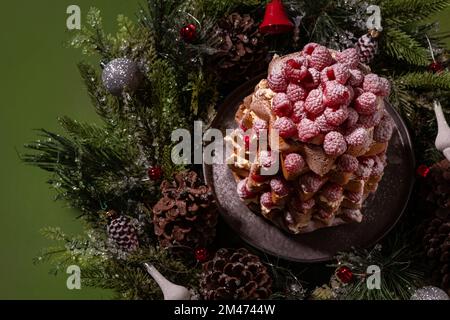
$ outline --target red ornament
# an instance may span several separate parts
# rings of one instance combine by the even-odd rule
[[[423,164],[419,166],[416,171],[417,175],[423,178],[426,178],[430,171],[430,168],[427,166]]]
[[[438,73],[443,71],[445,68],[442,64],[436,61],[434,61],[428,66],[428,70],[434,73]]]
[[[287,15],[285,9],[281,0],[272,0],[266,7],[265,17],[259,29],[262,34],[277,34],[286,33],[294,29],[294,25]]]
[[[346,267],[347,266],[343,266],[336,270],[335,274],[339,281],[340,281],[345,284],[346,284],[350,283],[353,279],[353,273],[350,268]]]
[[[189,24],[181,28],[180,33],[180,35],[184,41],[189,43],[193,42],[196,38],[196,26],[193,24]]]
[[[207,249],[205,248],[199,248],[195,250],[195,258],[198,262],[202,263],[206,261],[207,261],[208,257],[209,257],[209,253]]]
[[[158,166],[156,166],[148,169],[148,175],[151,180],[156,181],[160,180],[162,178],[163,172],[162,168]]]

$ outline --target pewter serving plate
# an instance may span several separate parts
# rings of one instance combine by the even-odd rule
[[[231,171],[226,164],[208,165],[204,164],[203,168],[206,182],[212,189],[216,198],[217,204],[224,219],[237,234],[245,241],[251,245],[269,254],[288,260],[300,262],[318,262],[331,260],[337,252],[347,250],[353,247],[363,248],[373,245],[386,235],[393,227],[399,219],[403,212],[409,199],[414,181],[414,158],[411,141],[406,127],[398,113],[386,102],[386,108],[394,120],[396,125],[387,153],[388,164],[385,173],[376,193],[371,195],[365,202],[362,211],[364,217],[362,222],[320,229],[310,233],[295,235],[290,234],[280,229],[267,220],[253,212],[241,201],[236,192],[236,182]],[[222,130],[225,137],[225,129],[236,128],[234,116],[242,100],[253,92],[254,88],[262,77],[258,77],[244,84],[230,95],[220,108],[217,116],[213,122],[212,127]]]

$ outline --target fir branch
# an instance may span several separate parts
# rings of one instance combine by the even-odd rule
[[[426,49],[422,47],[417,41],[405,32],[399,29],[392,28],[388,28],[385,32],[383,39],[383,45],[387,54],[393,58],[405,61],[411,64],[419,66],[426,66],[429,62],[429,55]]]
[[[407,73],[396,78],[395,79],[395,83],[399,86],[414,90],[434,90],[439,89],[443,90],[450,91],[450,72],[446,71],[439,73],[435,74],[430,72],[415,72]]]
[[[447,8],[450,4],[450,0],[382,0],[380,5],[381,5],[382,14],[384,19],[389,19],[399,24],[411,23],[411,21],[417,21],[426,19],[434,14]]]

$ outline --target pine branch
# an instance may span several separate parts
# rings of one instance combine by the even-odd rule
[[[388,28],[385,32],[383,39],[383,43],[386,53],[393,58],[397,59],[402,60],[411,64],[419,66],[426,66],[429,62],[429,55],[426,49],[422,47],[416,40],[406,33],[398,29],[392,28]]]
[[[414,72],[405,74],[396,78],[395,80],[396,84],[405,88],[416,90],[434,90],[439,89],[443,90],[450,91],[450,72],[447,71],[436,74],[429,72]]]
[[[384,19],[389,19],[399,24],[404,24],[426,19],[434,14],[447,8],[450,4],[450,0],[381,0],[381,6],[382,14]]]

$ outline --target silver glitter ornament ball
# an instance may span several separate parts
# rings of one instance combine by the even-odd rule
[[[131,92],[136,90],[139,86],[142,80],[142,76],[136,63],[128,59],[124,58],[119,58],[109,62],[105,67],[102,74],[102,80],[105,87],[110,93],[117,96],[121,95],[124,91],[126,89]]]
[[[446,292],[439,288],[432,286],[426,286],[415,291],[411,298],[411,300],[450,300],[450,298],[447,294]]]

